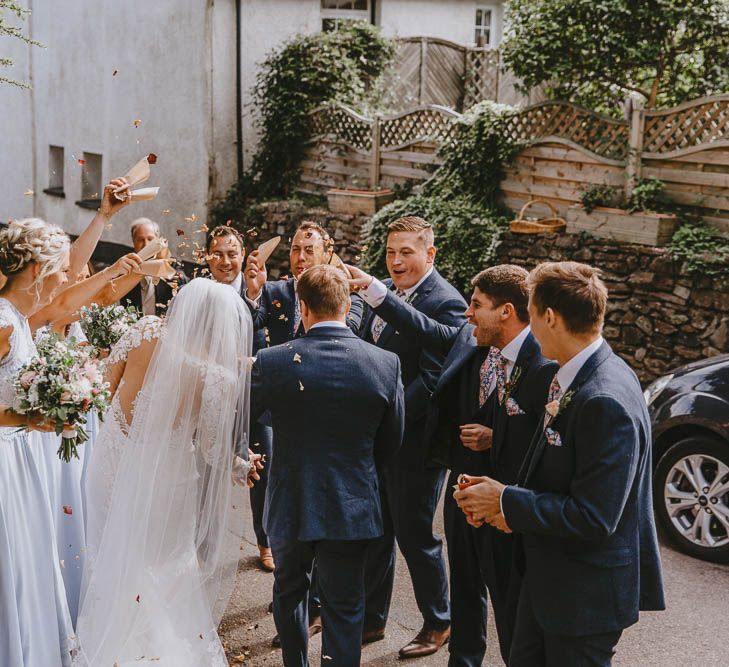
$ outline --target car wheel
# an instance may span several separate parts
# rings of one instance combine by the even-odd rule
[[[655,470],[654,479],[654,506],[658,517],[673,542],[685,553],[706,560],[717,562],[729,562],[729,443],[706,436],[693,436],[681,440],[671,446],[661,458]]]

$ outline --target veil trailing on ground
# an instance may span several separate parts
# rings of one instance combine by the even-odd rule
[[[246,305],[233,288],[198,278],[182,289],[171,305],[164,335],[158,342],[136,402],[129,434],[115,479],[108,516],[85,581],[77,632],[81,649],[76,664],[91,667],[153,664],[174,666],[227,665],[216,631],[233,587],[238,562],[243,519],[242,508],[233,506],[232,464],[236,451],[247,452],[252,322]]]

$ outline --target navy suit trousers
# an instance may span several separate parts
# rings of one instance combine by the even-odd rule
[[[380,487],[385,531],[383,536],[372,541],[368,549],[366,574],[367,594],[365,626],[368,630],[386,627],[393,587],[395,559],[395,539],[407,563],[417,603],[427,629],[444,630],[450,623],[447,577],[441,538],[433,533],[433,520],[446,477],[446,470],[441,468],[420,469],[391,465],[380,472]]]
[[[582,636],[569,636],[546,633],[536,619],[526,588],[522,588],[516,614],[516,626],[508,663],[509,667],[610,667],[622,631]]]
[[[355,540],[349,541],[325,540],[306,542],[269,536],[276,565],[274,576],[273,603],[274,620],[280,637],[284,667],[308,667],[308,597],[314,558],[318,566],[318,586],[322,604],[322,657],[322,664],[328,667],[359,667],[361,655],[361,640],[364,618],[364,572],[368,540]]]
[[[263,514],[269,466],[272,454],[272,428],[256,422],[250,426],[250,449],[256,454],[260,454],[265,457],[264,468],[259,471],[260,480],[255,482],[254,486],[250,489],[250,499],[252,515],[253,527],[257,542],[260,547],[269,547],[268,539],[263,524]]]

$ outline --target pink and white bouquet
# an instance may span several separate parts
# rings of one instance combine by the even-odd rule
[[[48,422],[55,423],[56,433],[62,436],[58,454],[61,459],[68,462],[74,457],[78,458],[77,446],[89,439],[83,427],[86,423],[85,413],[95,408],[101,420],[110,403],[111,397],[108,383],[104,380],[104,364],[96,358],[92,347],[78,344],[74,339],[61,340],[53,334],[43,338],[38,346],[38,354],[20,369],[14,381],[16,397],[13,409],[18,414],[33,414],[45,417]]]
[[[93,303],[88,307],[84,307],[79,311],[81,327],[89,343],[99,350],[109,350],[133,324],[139,320],[138,310],[132,306],[126,307],[120,305],[100,306]]]

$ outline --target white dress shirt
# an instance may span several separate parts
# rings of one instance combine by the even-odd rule
[[[310,331],[316,328],[323,327],[334,327],[348,329],[347,323],[337,320],[332,320],[330,321],[321,321],[316,323],[310,327],[309,331]]]
[[[234,288],[239,295],[240,295],[243,281],[243,275],[242,270],[230,284],[230,286]]]
[[[599,336],[595,341],[586,347],[574,356],[559,369],[556,375],[557,380],[559,383],[562,394],[566,393],[574,381],[574,380],[588,359],[601,347],[604,341],[603,337]]]
[[[388,291],[388,287],[382,282],[374,277],[369,286],[359,292],[365,302],[373,308],[378,307],[384,301]],[[403,290],[406,299],[410,297],[433,272],[434,267],[431,267],[417,283],[411,287]]]

